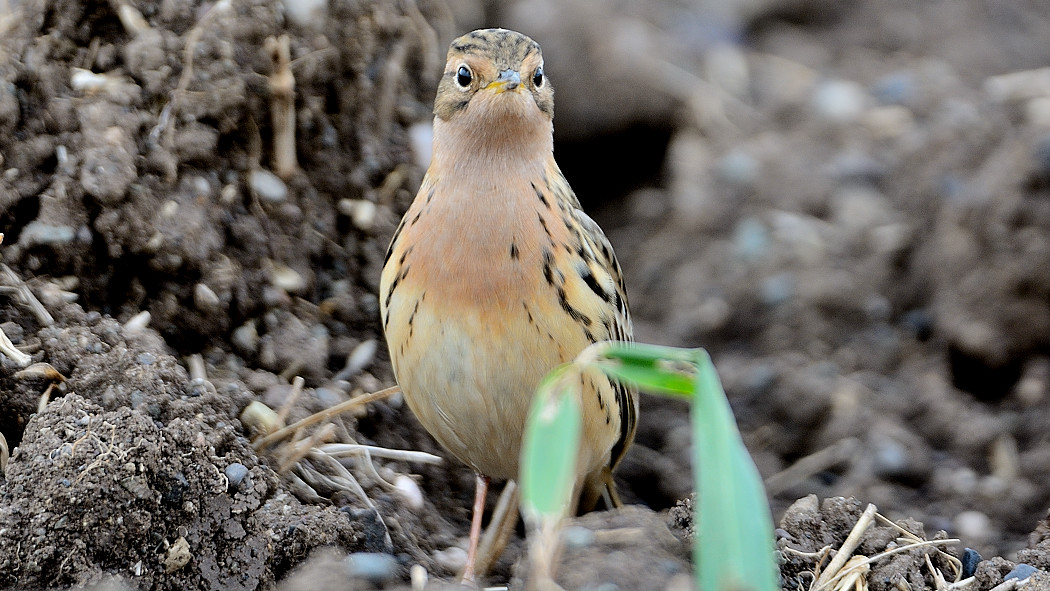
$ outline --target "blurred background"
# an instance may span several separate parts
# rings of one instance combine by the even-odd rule
[[[302,375],[308,390],[291,415],[328,407],[353,390],[371,391],[392,382],[374,298],[386,245],[425,171],[433,95],[449,40],[474,28],[500,26],[520,30],[540,43],[555,90],[556,156],[585,208],[605,228],[624,268],[638,341],[709,349],[773,500],[775,517],[805,494],[855,496],[892,518],[911,517],[990,556],[1011,556],[1043,535],[1032,533],[1050,505],[1050,5],[1042,0],[884,0],[350,1],[8,0],[0,3],[0,213],[4,262],[18,274],[89,310],[127,321],[144,312],[170,353],[201,354],[213,381],[231,383],[228,421],[253,397],[278,407],[288,397],[288,377]],[[625,499],[663,510],[690,494],[689,423],[682,405],[645,396],[638,439],[619,471]],[[390,447],[436,449],[396,404],[354,418],[358,436]],[[453,508],[469,506],[469,470],[425,468],[424,491]],[[40,392],[1,399],[0,430],[17,447]],[[38,328],[12,307],[6,313],[31,342]],[[109,410],[133,402],[98,391],[93,399]],[[5,376],[5,390],[25,388]]]

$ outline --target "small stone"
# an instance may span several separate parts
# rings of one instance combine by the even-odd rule
[[[287,293],[293,294],[303,292],[306,287],[306,281],[300,273],[280,262],[268,260],[267,263],[271,284]]]
[[[216,293],[204,283],[196,283],[194,290],[194,304],[200,311],[210,313],[218,311],[220,308],[221,301]]]
[[[379,345],[375,339],[368,339],[355,346],[348,356],[345,368],[341,373],[345,373],[347,378],[356,374],[373,363]]]
[[[285,425],[274,410],[262,402],[258,401],[252,401],[245,408],[238,417],[240,421],[251,438],[264,436],[274,432]]]
[[[243,483],[249,472],[248,468],[242,464],[237,462],[234,462],[227,466],[224,471],[229,483],[228,491],[232,492],[236,492],[240,490]]]
[[[254,321],[250,321],[234,330],[231,336],[231,341],[238,349],[243,354],[254,354],[257,350],[259,343],[259,335]]]
[[[961,512],[955,516],[954,523],[961,537],[981,542],[990,539],[990,520],[988,516],[978,511],[973,510]]]
[[[744,187],[751,187],[756,183],[761,173],[761,165],[756,158],[747,152],[739,149],[734,149],[721,158],[717,164],[717,172],[720,178],[734,185]]]
[[[327,20],[328,14],[327,0],[284,0],[285,13],[291,21],[300,26],[310,26],[319,27]]]
[[[357,229],[366,230],[371,229],[374,224],[377,208],[373,202],[365,200],[357,200],[351,214],[351,219]]]
[[[377,210],[376,204],[368,200],[358,199],[342,199],[337,203],[337,207],[340,212],[350,217],[354,226],[361,230],[367,230],[371,229],[375,221]]]
[[[843,123],[855,120],[864,111],[865,95],[861,86],[855,82],[844,80],[828,80],[819,84],[814,92],[812,99],[812,106],[817,114],[832,122]]]
[[[751,262],[759,259],[768,253],[770,245],[770,237],[768,229],[762,221],[754,217],[744,217],[736,224],[733,234],[733,245],[736,252],[743,260]]]
[[[283,181],[273,173],[263,169],[255,169],[250,172],[248,180],[250,187],[261,200],[274,203],[284,201],[287,197],[288,191],[287,187]]]
[[[395,479],[393,483],[399,495],[408,507],[414,510],[419,510],[423,508],[424,504],[424,499],[423,494],[418,484],[415,480],[408,476],[400,473]]]
[[[864,114],[863,120],[864,124],[876,138],[892,138],[900,136],[914,128],[914,118],[910,110],[905,107],[897,105],[893,105],[871,109]]]
[[[373,583],[384,583],[392,580],[398,575],[398,564],[396,559],[388,554],[378,553],[359,552],[350,554],[347,558],[347,562],[349,573],[352,578],[364,579]]]
[[[150,312],[143,310],[128,320],[124,325],[122,331],[125,337],[129,337],[141,333],[148,325],[151,319]]]
[[[787,302],[795,295],[796,289],[796,284],[794,276],[790,273],[785,272],[772,275],[763,279],[760,284],[759,289],[759,296],[763,304],[770,306],[775,306]]]
[[[964,549],[962,557],[961,556],[962,570],[961,577],[964,579],[968,578],[974,575],[978,564],[982,559],[980,553],[973,549],[968,547]]]
[[[153,354],[148,352],[144,352],[136,355],[136,360],[140,365],[149,366],[153,365],[156,361],[156,356]]]
[[[74,228],[64,225],[57,225],[47,224],[38,220],[34,220],[25,226],[19,238],[19,243],[26,246],[39,245],[60,245],[67,244],[73,241],[76,235]]]
[[[169,548],[164,560],[165,568],[165,573],[172,573],[182,568],[189,562],[192,557],[189,544],[185,537],[180,536]]]
[[[1029,578],[1032,574],[1036,573],[1039,569],[1027,564],[1022,563],[1017,565],[1004,577],[1004,581],[1012,579],[1016,579],[1019,581],[1023,581]]]
[[[872,89],[872,93],[879,102],[889,105],[903,105],[911,103],[917,95],[917,86],[915,76],[909,72],[895,72],[883,77],[875,83]]]
[[[434,552],[433,556],[436,562],[446,569],[450,571],[458,572],[466,565],[467,553],[464,549],[455,546]]]

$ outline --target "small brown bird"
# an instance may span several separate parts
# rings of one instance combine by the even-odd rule
[[[476,471],[477,485],[465,580],[472,581],[485,497],[490,478],[515,479],[518,475],[520,446],[531,400],[538,383],[553,367],[571,360],[589,344],[604,340],[631,340],[632,330],[622,274],[610,244],[598,225],[585,214],[553,157],[553,91],[545,73],[539,44],[523,34],[501,28],[470,32],[452,42],[436,96],[432,161],[417,195],[396,231],[388,250],[380,286],[381,316],[395,375],[408,404],[425,428],[451,453]],[[634,437],[638,407],[635,392],[598,374],[585,375],[581,405],[584,419],[577,482],[580,509],[591,510],[602,497],[611,505],[620,505],[610,475]]]

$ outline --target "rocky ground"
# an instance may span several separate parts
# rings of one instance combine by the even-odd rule
[[[396,397],[353,409],[276,446],[255,449],[251,430],[296,420],[393,383],[378,324],[376,285],[388,239],[423,175],[431,99],[447,42],[458,33],[491,24],[519,29],[541,42],[556,95],[556,155],[585,206],[605,228],[625,269],[638,340],[709,349],[772,499],[785,589],[810,588],[821,548],[840,547],[869,504],[920,539],[959,538],[959,544],[920,546],[874,562],[866,578],[871,589],[937,588],[937,572],[953,581],[960,557],[976,570],[967,590],[990,589],[1015,570],[1034,588],[1047,588],[1050,565],[1050,166],[1050,8],[1038,0],[743,1],[589,2],[426,0],[403,2],[168,1],[17,0],[0,6],[0,327],[20,351],[4,354],[0,371],[0,464],[0,589],[335,589],[407,584],[425,570],[432,584],[452,580],[462,561],[474,478],[462,465],[376,451],[336,460],[329,442],[443,454]],[[645,396],[638,440],[617,474],[629,511],[585,516],[571,528],[560,570],[565,588],[688,589],[689,423],[682,405]],[[877,520],[854,551],[866,557],[905,543],[901,530]],[[492,583],[520,585],[520,538],[494,567]]]

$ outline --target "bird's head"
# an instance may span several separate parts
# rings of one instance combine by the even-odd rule
[[[444,72],[438,88],[434,110],[436,117],[445,122],[463,120],[485,128],[545,123],[548,128],[553,117],[553,90],[544,71],[542,54],[538,44],[526,35],[504,29],[481,29],[464,35],[451,42]]]

